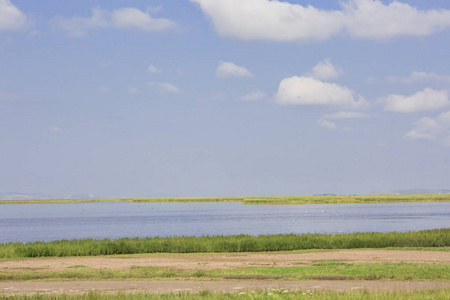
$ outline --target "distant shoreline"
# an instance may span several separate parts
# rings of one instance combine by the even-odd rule
[[[259,196],[237,197],[197,197],[175,198],[117,198],[95,199],[54,199],[32,200],[0,200],[0,204],[21,204],[66,203],[89,203],[112,202],[138,202],[136,203],[151,202],[155,203],[162,202],[186,203],[211,202],[239,202],[243,204],[333,204],[356,203],[379,203],[412,202],[450,202],[450,194],[416,194],[414,195],[347,195],[343,196],[337,195],[315,196]]]

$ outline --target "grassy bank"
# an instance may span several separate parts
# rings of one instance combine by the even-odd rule
[[[450,265],[446,264],[411,263],[349,263],[326,261],[306,264],[299,262],[287,267],[254,267],[231,269],[203,270],[185,270],[155,267],[145,267],[135,266],[130,269],[95,269],[80,265],[71,266],[62,271],[52,272],[47,271],[43,268],[17,272],[16,270],[0,270],[0,281],[11,280],[19,281],[28,280],[64,281],[71,280],[169,280],[175,279],[188,280],[192,279],[197,280],[284,280],[365,280],[428,281],[450,281]]]
[[[69,256],[87,256],[125,254],[152,253],[196,253],[219,252],[251,252],[274,251],[287,251],[309,249],[344,249],[367,248],[406,247],[450,247],[450,228],[430,230],[405,232],[377,233],[328,234],[305,234],[301,235],[289,234],[250,236],[246,235],[226,236],[182,237],[128,238],[123,238],[115,240],[106,239],[102,240],[85,239],[81,240],[65,240],[49,242],[19,243],[12,243],[0,244],[0,258],[54,257]]]
[[[370,300],[375,299],[379,300],[384,299],[402,300],[427,299],[433,300],[446,299],[450,299],[450,289],[446,289],[406,291],[383,291],[369,292],[365,290],[361,290],[348,292],[322,291],[321,292],[301,291],[290,292],[283,289],[271,289],[267,291],[247,291],[236,293],[212,293],[208,291],[201,291],[197,294],[182,293],[160,294],[128,294],[120,293],[113,295],[103,295],[95,293],[90,293],[87,295],[63,295],[59,296],[51,295],[20,296],[0,297],[0,299],[9,300],[127,300],[131,299],[138,300],[188,300],[209,299],[213,300],[224,299],[297,299],[311,299],[315,300],[330,299],[340,299],[344,300],[353,299],[365,299]]]
[[[261,196],[239,197],[202,197],[180,198],[142,198],[88,199],[54,200],[0,200],[0,204],[14,204],[37,203],[77,203],[100,202],[180,202],[184,203],[195,202],[240,202],[243,204],[309,204],[364,203],[377,203],[400,202],[446,202],[450,201],[450,194],[432,194],[428,195],[360,195],[338,196]]]

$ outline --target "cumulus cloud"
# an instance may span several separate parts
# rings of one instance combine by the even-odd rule
[[[251,93],[250,93],[243,96],[239,98],[239,100],[248,101],[254,101],[261,100],[267,97],[267,94],[261,91],[256,91]]]
[[[190,0],[199,5],[203,12],[211,19],[218,34],[222,36],[248,40],[302,41],[309,40],[324,40],[337,35],[347,35],[355,38],[378,39],[385,39],[403,35],[420,36],[426,36],[450,27],[450,10],[421,10],[409,5],[396,1],[386,4],[378,0],[349,0],[341,3],[341,10],[324,10],[310,6],[304,6],[283,1],[259,0]]]
[[[434,72],[423,72],[413,71],[409,76],[403,77],[399,77],[391,76],[387,78],[388,81],[393,83],[398,82],[406,83],[407,84],[411,84],[419,82],[437,82],[450,83],[450,76],[442,75],[440,75]]]
[[[404,137],[408,139],[424,139],[436,141],[440,141],[450,147],[450,111],[439,114],[439,116],[433,119],[433,118],[426,117],[422,118],[416,122],[414,128],[405,135]]]
[[[333,65],[329,59],[327,59],[321,62],[320,62],[312,68],[311,76],[317,79],[322,80],[334,79],[338,77],[342,74],[342,70],[341,70]]]
[[[151,86],[155,86],[159,88],[161,90],[166,92],[175,93],[179,93],[180,91],[178,87],[170,83],[164,82],[149,82],[148,85]]]
[[[386,97],[379,99],[377,102],[384,103],[386,111],[398,112],[403,113],[407,113],[439,109],[449,105],[450,104],[447,91],[443,90],[436,90],[429,88],[427,88],[421,91],[409,96],[401,95],[390,95]]]
[[[320,119],[316,122],[323,128],[329,130],[336,130],[337,128],[337,127],[336,123],[327,120],[321,119]]]
[[[27,18],[23,12],[19,10],[16,6],[13,5],[10,0],[0,0],[0,30],[14,30],[23,29],[27,24]]]
[[[336,34],[341,30],[343,23],[343,16],[342,12],[334,11],[329,12],[315,8],[311,6],[305,7],[296,4],[292,4],[285,2],[262,0],[190,0],[200,5],[202,10],[213,22],[216,30],[221,36],[230,37],[246,40],[270,40],[285,41],[319,39],[326,39]]]
[[[149,72],[154,74],[157,73],[161,72],[162,71],[153,65],[149,65],[147,69],[148,71]]]
[[[96,8],[92,9],[92,15],[89,17],[79,17],[65,18],[58,16],[52,19],[51,22],[54,28],[66,32],[69,37],[85,37],[90,29],[110,28],[137,29],[148,32],[155,31],[162,31],[177,26],[174,22],[168,19],[162,18],[154,18],[148,13],[132,7],[127,7],[112,11],[112,12]]]
[[[285,78],[280,82],[278,91],[275,97],[276,102],[280,104],[314,105],[321,105],[341,107],[346,107],[354,109],[363,108],[368,104],[366,102],[360,95],[357,101],[354,96],[354,92],[348,88],[334,83],[328,83],[310,77],[300,76],[302,77],[293,76],[295,77]]]
[[[394,1],[386,5],[382,2],[378,0],[353,0],[343,3],[343,11],[346,16],[345,27],[349,35],[356,38],[381,39],[385,39],[403,35],[418,36],[426,36],[450,27],[450,10],[420,10],[408,4]]]
[[[350,111],[338,111],[340,112],[330,114],[326,114],[322,117],[325,119],[339,120],[340,119],[355,119],[368,118],[369,116],[368,114],[360,112]]]
[[[218,66],[216,70],[216,76],[221,78],[240,77],[252,77],[253,75],[250,71],[243,67],[237,65],[231,62],[228,62],[220,61]]]

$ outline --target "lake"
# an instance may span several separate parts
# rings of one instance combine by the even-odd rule
[[[351,204],[280,205],[244,205],[238,202],[188,203],[141,203],[124,202],[120,203],[66,203],[44,204],[10,204],[0,205],[0,243],[17,242],[48,241],[66,239],[94,238],[95,239],[129,237],[178,236],[227,235],[246,234],[253,235],[291,233],[299,234],[306,233],[322,233],[383,232],[419,230],[450,227],[450,202]]]

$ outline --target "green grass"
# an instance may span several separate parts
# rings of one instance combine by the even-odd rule
[[[353,203],[372,203],[395,202],[446,202],[450,201],[450,194],[434,194],[424,195],[360,195],[338,196],[259,196],[237,197],[197,197],[175,198],[124,198],[120,199],[116,198],[106,199],[86,199],[54,200],[0,200],[0,204],[46,203],[74,203],[97,202],[240,202],[243,204],[318,204]]]
[[[366,290],[362,290],[341,292],[330,291],[312,292],[307,290],[291,292],[283,289],[271,289],[267,291],[247,291],[232,293],[212,293],[208,291],[201,291],[197,294],[184,293],[158,294],[128,294],[121,293],[110,295],[103,295],[92,292],[86,295],[59,295],[61,296],[49,295],[19,296],[4,297],[0,296],[0,299],[9,300],[132,300],[204,300],[241,299],[245,300],[250,299],[307,299],[319,300],[328,299],[340,299],[344,300],[353,299],[380,300],[384,299],[403,300],[437,300],[450,298],[450,289],[435,289],[437,290],[428,289],[412,291],[382,291],[370,292]]]
[[[91,239],[54,241],[50,242],[12,243],[0,244],[0,259],[38,257],[88,256],[150,253],[200,253],[223,252],[251,252],[288,251],[310,249],[346,249],[369,248],[404,247],[450,247],[450,228],[404,232],[376,233],[327,234],[304,234],[300,235],[290,234],[251,236],[247,235],[225,236],[177,237],[131,238],[123,238],[115,240],[106,239],[100,240]]]
[[[74,266],[69,266],[65,268],[74,269],[81,268],[85,268],[88,266],[82,265],[72,265]]]
[[[74,268],[57,272],[50,272],[43,270],[39,270],[23,272],[7,272],[0,269],[0,280],[49,280],[53,281],[66,280],[147,280],[170,279],[180,279],[187,280],[191,279],[214,280],[330,280],[371,280],[446,281],[450,280],[450,264],[404,263],[348,263],[324,261],[300,266],[295,265],[287,267],[252,267],[235,269],[205,270],[183,270],[155,267],[145,267],[135,266],[128,270],[112,269],[95,269],[86,267]]]
[[[284,267],[256,267],[239,269],[223,270],[205,271],[205,277],[221,277],[231,279],[261,279],[304,280],[398,280],[425,281],[423,280],[436,281],[445,281],[450,280],[450,265],[446,264],[404,263],[392,263],[388,262],[378,263],[349,263],[325,261],[302,266]]]

